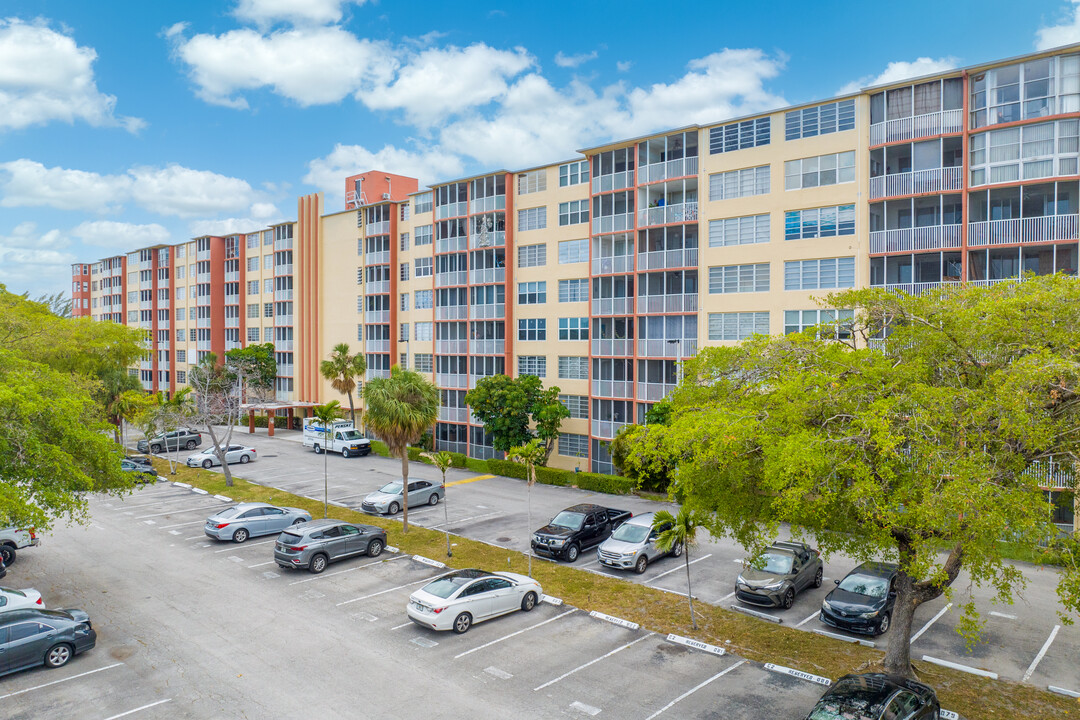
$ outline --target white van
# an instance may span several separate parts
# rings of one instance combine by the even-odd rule
[[[371,448],[370,441],[361,435],[350,421],[344,420],[332,421],[328,435],[322,422],[317,418],[304,418],[303,427],[303,444],[307,447],[312,447],[316,453],[321,453],[325,450],[331,452],[339,452],[345,457],[369,455]]]

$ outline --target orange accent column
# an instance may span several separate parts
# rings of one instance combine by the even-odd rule
[[[273,437],[275,433],[275,415],[273,410],[268,410],[268,436]]]
[[[251,408],[248,413],[249,423],[249,433],[254,435],[255,429],[255,418],[256,410],[253,408]]]
[[[400,209],[398,205],[391,203],[389,207],[391,211],[389,230],[390,238],[390,311],[389,319],[390,323],[390,367],[400,363],[394,361],[400,357],[398,350],[399,340],[398,313],[400,301],[398,297],[400,277],[398,265],[399,253],[399,245],[397,241],[398,216]]]

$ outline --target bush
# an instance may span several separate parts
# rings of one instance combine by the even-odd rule
[[[255,415],[255,427],[260,428],[268,428],[268,417],[264,414]],[[249,419],[248,415],[242,415],[238,424],[240,427],[249,427]],[[283,417],[281,421],[285,421]],[[277,421],[275,423],[277,426]]]
[[[432,465],[431,461],[421,455],[423,452],[431,452],[421,447],[410,446],[408,449],[408,456],[410,461],[418,461],[425,464]],[[456,468],[466,468],[466,456],[460,453],[451,452],[451,467]]]
[[[631,494],[637,484],[630,478],[592,473],[580,473],[548,467],[536,467],[537,482],[545,484],[561,486],[574,486],[582,489],[609,494]],[[526,476],[526,469],[524,465],[511,461],[490,459],[486,462],[489,473],[525,480]]]

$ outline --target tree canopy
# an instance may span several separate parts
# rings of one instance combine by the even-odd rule
[[[273,397],[277,372],[277,364],[273,343],[250,345],[225,352],[225,364],[228,371],[237,376],[242,376],[247,391],[262,401]]]
[[[545,465],[558,437],[562,421],[569,416],[569,412],[559,399],[560,388],[554,386],[544,389],[541,380],[534,375],[523,375],[515,379],[503,374],[480,379],[476,388],[466,394],[465,401],[475,416],[484,423],[486,431],[492,435],[494,449],[506,453],[512,448],[525,445],[535,436],[543,442],[545,453],[541,463]],[[529,429],[531,423],[535,425],[535,433]]]
[[[814,328],[795,335],[752,338],[735,347],[705,348],[686,365],[684,382],[673,393],[671,426],[657,430],[659,443],[641,443],[636,462],[646,464],[668,459],[678,465],[672,492],[706,517],[713,536],[732,536],[754,553],[775,538],[780,523],[791,523],[793,533],[812,535],[824,553],[841,552],[857,560],[890,559],[900,564],[892,637],[885,661],[889,672],[910,675],[909,642],[912,615],[919,605],[947,592],[963,568],[975,585],[992,587],[998,600],[1007,602],[1025,586],[1022,572],[1003,557],[1000,539],[1033,546],[1055,533],[1040,484],[1041,461],[1072,462],[1080,451],[1080,282],[1061,275],[912,296],[876,290],[849,291],[828,297],[828,306],[859,308],[850,328]],[[1062,570],[1058,596],[1067,612],[1080,608],[1080,583],[1075,563]],[[964,601],[964,632],[977,629],[977,608]]]
[[[357,388],[359,380],[364,377],[367,367],[363,353],[352,354],[349,346],[346,342],[335,345],[328,360],[322,360],[319,366],[321,376],[329,381],[333,389],[347,396],[350,410],[350,420],[356,425],[355,411],[353,400],[353,393]]]

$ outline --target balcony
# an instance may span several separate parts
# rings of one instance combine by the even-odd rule
[[[277,364],[277,377],[292,377],[294,373],[294,364]]]
[[[365,380],[369,381],[374,379],[385,378],[390,378],[390,370],[384,369],[374,369],[370,368],[366,370]]]
[[[470,305],[470,316],[474,319],[500,319],[505,317],[505,304],[500,303],[496,304]]]
[[[696,222],[698,218],[698,202],[686,202],[677,204],[638,209],[638,227],[688,222]]]
[[[196,261],[207,261],[211,259],[211,250],[199,250],[196,254]]]
[[[468,389],[475,389],[479,381],[496,376],[494,375],[470,375],[469,378]]]
[[[962,109],[954,109],[895,119],[870,125],[870,145],[874,146],[887,143],[961,132],[963,123]]]
[[[435,273],[434,278],[434,283],[435,287],[447,287],[467,284],[467,271],[461,270],[452,272],[440,273]]]
[[[278,251],[291,250],[293,247],[293,242],[291,237],[287,238],[277,239],[274,242],[274,251]]]
[[[477,232],[469,236],[469,247],[473,249],[487,247],[501,246],[505,244],[505,231],[489,231],[485,237]]]
[[[365,293],[369,295],[390,293],[390,280],[379,280],[365,283],[364,289]]]
[[[158,341],[155,345],[156,349],[161,350],[170,350],[170,341]],[[164,365],[164,360],[163,363]]]
[[[275,400],[282,402],[289,402],[293,400],[293,391],[287,390],[275,390]]]
[[[167,320],[158,320],[157,325],[157,330],[166,330],[170,329],[170,322]]]
[[[203,273],[196,273],[196,283],[207,283],[211,282],[211,273],[207,272]]]
[[[368,223],[365,228],[365,235],[369,237],[388,234],[390,231],[390,220],[382,220],[376,222]]]
[[[482,284],[500,284],[505,282],[505,268],[484,268],[482,269],[474,269],[470,271],[470,283],[475,285]]]
[[[961,225],[941,225],[870,232],[870,253],[887,253],[922,250],[959,248],[961,239]]]
[[[628,423],[616,421],[593,420],[591,423],[591,436],[601,438],[610,439],[615,437],[621,429]]]
[[[141,385],[145,391],[153,391],[153,382],[150,380],[141,380]]]
[[[870,178],[870,200],[886,197],[960,190],[962,185],[962,166],[954,166],[891,174]]]
[[[439,407],[439,420],[447,422],[462,423],[467,422],[469,412],[467,408],[463,407]]]
[[[496,195],[492,196],[475,199],[470,202],[470,213],[474,214],[479,213],[490,212],[505,209],[506,201],[505,195]]]
[[[592,230],[593,234],[607,233],[631,230],[634,226],[634,217],[633,213],[624,213],[622,214],[594,217],[592,221]]]
[[[224,346],[226,351],[240,349],[242,344],[236,341],[226,341]]]
[[[962,283],[958,281],[952,281],[946,282],[936,281],[934,282],[902,283],[894,283],[882,285],[872,285],[872,289],[883,289],[891,291],[897,291],[906,293],[910,295],[916,295],[924,292],[941,289],[948,290],[957,289],[961,287]],[[973,281],[969,284],[975,285],[989,281]]]
[[[969,247],[995,245],[1046,242],[1058,240],[1077,240],[1080,235],[1080,215],[1072,214],[1037,217],[986,221],[969,223],[967,243]]]
[[[386,353],[390,352],[391,341],[387,339],[376,339],[374,340],[365,340],[364,347],[365,352],[374,353]]]
[[[638,295],[637,310],[639,314],[668,313],[697,312],[698,306],[698,295],[694,293],[687,293],[683,294],[653,295],[646,296]]]
[[[610,398],[633,398],[633,382],[630,380],[619,381],[613,380],[591,380],[591,393],[593,396]]]
[[[159,298],[157,302],[157,309],[162,310],[170,308],[170,303],[169,299],[165,298]]]
[[[467,214],[467,201],[461,201],[454,203],[449,203],[444,205],[440,205],[435,208],[435,219],[438,220],[454,217],[463,216]]]
[[[279,315],[275,316],[274,321],[275,326],[280,327],[287,327],[293,325],[293,314],[288,314],[286,315]]]
[[[464,455],[466,455],[468,451],[468,445],[464,442],[453,442],[441,440],[435,440],[435,447],[437,450],[458,453]]]
[[[143,310],[150,310],[154,308],[153,300],[144,300],[140,302],[139,307]]]
[[[637,267],[638,271],[689,267],[698,267],[698,248],[685,248],[677,250],[654,251],[637,254]]]
[[[369,310],[365,312],[365,324],[384,324],[390,322],[390,310]]]
[[[284,264],[279,264],[274,266],[274,274],[277,276],[293,275],[293,263],[286,263]]]
[[[592,191],[594,194],[608,191],[625,189],[634,186],[634,170],[619,172],[597,176],[592,179]]]
[[[665,398],[676,388],[676,384],[668,383],[649,383],[637,382],[637,399],[640,401],[648,401],[652,402],[659,401]]]
[[[458,237],[441,238],[436,240],[435,245],[435,252],[439,253],[458,252],[466,250],[466,236],[456,236]]]
[[[390,250],[385,250],[374,252],[367,252],[364,256],[364,262],[366,266],[385,264],[390,264]]]
[[[294,347],[294,340],[274,340],[274,347],[276,352],[289,352],[293,351]]]
[[[633,346],[633,339],[593,339],[591,342],[592,355],[604,357],[631,357],[634,355]]]
[[[458,339],[450,340],[444,339],[435,341],[435,353],[439,355],[466,355],[468,352],[468,341],[464,339]]]
[[[291,301],[293,298],[293,289],[283,289],[281,290],[276,290],[274,293],[274,300],[279,302],[284,301]]]
[[[634,262],[633,255],[620,255],[613,256],[594,258],[592,262],[592,271],[594,275],[599,274],[608,274],[634,272]]]
[[[226,317],[225,320],[225,328],[239,328],[240,324],[240,317]]]
[[[224,273],[224,281],[229,282],[238,282],[240,278],[240,274],[239,271],[231,271]]]
[[[435,373],[435,385],[442,388],[466,388],[468,376],[464,374],[457,374]]]
[[[638,183],[642,184],[686,176],[696,176],[698,171],[698,156],[657,163],[643,165],[638,168]]]
[[[1041,488],[1060,490],[1072,490],[1075,486],[1076,479],[1068,466],[1058,462],[1054,462],[1052,455],[1048,461],[1035,461],[1024,470],[1022,475],[1036,480]]]
[[[621,297],[619,298],[609,298],[593,299],[591,302],[591,314],[595,316],[616,315],[629,315],[634,313],[634,301],[633,297]]]
[[[450,305],[448,306],[435,307],[435,320],[463,320],[468,318],[468,305]]]
[[[470,354],[479,355],[501,355],[505,354],[505,339],[483,339],[479,340],[469,340],[469,350]]]
[[[207,340],[199,340],[196,344],[196,349],[199,351],[211,351],[211,341]]]
[[[206,329],[211,327],[211,319],[208,317],[197,317],[196,320],[196,328],[201,328]]]
[[[638,339],[638,356],[650,358],[678,358],[680,351],[683,358],[694,356],[697,352],[697,338],[693,339],[683,339],[678,342],[670,342],[665,339]]]

